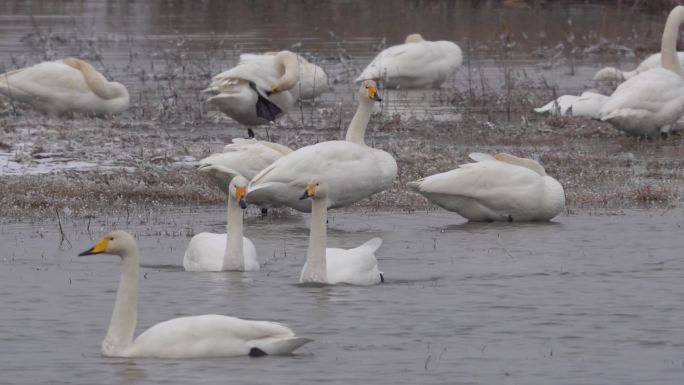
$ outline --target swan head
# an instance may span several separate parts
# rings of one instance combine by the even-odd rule
[[[405,42],[406,43],[412,43],[423,42],[424,40],[420,34],[416,33],[417,34],[411,34],[406,37]]]
[[[372,101],[383,101],[378,92],[377,83],[373,80],[366,80],[362,82],[361,87],[359,91],[359,96],[362,100],[367,98]]]
[[[131,254],[131,251],[136,248],[136,242],[131,234],[122,230],[113,230],[105,235],[93,246],[89,249],[77,255],[84,256],[104,253],[109,254],[118,255],[124,257]]]
[[[240,175],[236,175],[231,181],[229,187],[229,195],[238,202],[240,208],[245,209],[247,208],[247,204],[245,200],[247,193],[247,186],[249,182],[243,177]]]
[[[316,199],[323,199],[327,197],[327,185],[323,182],[317,179],[313,179],[307,183],[303,195],[299,199],[301,200],[309,198]]]
[[[299,82],[299,57],[294,53],[286,50],[278,52],[275,56],[276,62],[284,68],[283,74],[276,82],[266,94],[269,95],[291,89]]]

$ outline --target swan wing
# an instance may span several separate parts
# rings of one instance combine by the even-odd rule
[[[356,248],[350,249],[326,248],[326,258],[327,276],[329,284],[344,283],[355,285],[374,285],[381,282],[380,272],[378,268],[377,260],[374,253],[380,246],[383,241],[379,238],[374,238]]]
[[[279,159],[256,175],[249,184],[247,198],[249,202],[258,204],[287,205],[292,207],[303,193],[306,183],[315,178],[326,180],[329,185],[329,199],[332,207],[352,203],[362,199],[385,188],[383,177],[379,178],[383,173],[382,165],[378,161],[373,149],[368,147],[345,141],[329,141],[301,148]]]
[[[230,85],[232,79],[241,79],[254,82],[260,90],[268,90],[277,80],[282,75],[273,55],[241,54],[239,63],[236,66],[213,77],[211,84],[209,88],[215,87],[220,90],[224,84]]]
[[[495,157],[492,155],[484,153],[474,152],[476,153],[470,153],[469,156],[471,159],[477,162],[488,161],[496,161]]]
[[[183,259],[183,266],[186,271],[222,271],[223,260],[226,244],[226,234],[220,234],[204,232],[193,236],[186,249]]]
[[[527,168],[499,161],[485,161],[476,163],[468,163],[448,172],[432,175],[415,182],[410,183],[410,187],[416,191],[422,193],[442,194],[460,196],[476,199],[484,202],[495,201],[528,196],[531,189],[539,185],[542,177],[537,173]]]
[[[137,337],[127,352],[127,356],[136,356],[170,358],[212,357],[248,355],[255,347],[268,354],[286,354],[309,341],[304,339],[292,341],[295,336],[293,331],[287,326],[274,322],[245,320],[233,317],[218,315],[201,315],[203,316],[183,317],[169,320],[153,326]]]
[[[44,62],[19,70],[9,72],[0,76],[0,91],[6,94],[10,93],[17,98],[56,99],[73,97],[74,93],[81,94],[92,94],[81,72],[59,61],[54,62]]]
[[[413,43],[408,43],[390,47],[382,51],[364,70],[357,78],[357,82],[369,79],[377,79],[385,77],[423,77],[428,76],[438,78],[447,76],[453,73],[462,62],[462,54],[460,48],[454,43],[443,41],[436,42],[424,41]]]
[[[631,120],[638,122],[645,120],[649,123],[657,125],[672,124],[684,113],[684,80],[674,72],[661,68],[656,68],[644,72],[627,80],[619,86],[600,109],[599,115],[602,120],[620,119]]]
[[[260,171],[274,162],[282,156],[280,152],[275,150],[270,146],[265,145],[261,142],[254,140],[246,139],[242,139],[229,144],[224,147],[224,152],[210,155],[210,156],[200,160],[200,165],[220,165],[236,171],[241,175],[248,179],[252,178]]]

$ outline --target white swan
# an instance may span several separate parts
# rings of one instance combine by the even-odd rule
[[[110,82],[90,64],[82,60],[74,58],[67,58],[63,60],[43,62],[26,68],[14,70],[0,75],[0,92],[10,98],[26,103],[43,112],[54,115],[60,115],[68,113],[80,113],[90,115],[104,115],[121,112],[127,109],[129,105],[129,94],[125,86],[117,82]]]
[[[215,76],[208,88],[203,91],[213,95],[206,100],[228,116],[245,125],[258,125],[273,121],[281,114],[290,109],[298,97],[297,90],[295,86],[299,80],[299,65],[297,55],[289,51],[281,51],[274,55],[263,55],[245,54],[241,55],[238,65]]]
[[[297,55],[299,62],[299,73],[300,71],[299,81],[295,87],[299,95],[299,99],[304,100],[312,100],[324,93],[330,90],[330,86],[328,82],[328,78],[326,72],[321,67],[310,62],[300,55]]]
[[[594,76],[593,80],[598,81],[623,81],[632,78],[638,74],[654,68],[661,68],[661,53],[656,53],[651,55],[640,63],[634,71],[622,71],[614,67],[605,67],[597,72]],[[680,64],[684,65],[684,52],[677,52],[677,56]]]
[[[668,131],[684,113],[684,70],[677,57],[676,44],[679,27],[684,19],[684,6],[677,6],[669,13],[662,37],[661,48],[662,68],[656,68],[640,73],[621,84],[610,97],[599,112],[600,119],[609,123],[630,135],[649,137],[653,137]]]
[[[223,192],[228,191],[228,186],[231,180],[231,175],[241,175],[250,180],[259,172],[283,156],[293,151],[287,147],[276,143],[253,139],[233,138],[232,143],[225,146],[222,153],[213,154],[199,161],[200,166],[206,166],[219,165],[226,169],[233,170],[229,175],[217,168],[202,168],[202,170],[207,172],[214,180]]]
[[[186,271],[258,271],[260,267],[254,245],[249,239],[243,236],[243,209],[247,207],[244,199],[248,182],[243,176],[234,174],[234,170],[227,169],[220,165],[206,165],[199,168],[203,171],[210,170],[215,173],[224,175],[230,182],[228,190],[227,221],[226,234],[220,234],[204,232],[193,236],[185,252],[183,260],[183,266]]]
[[[580,96],[570,95],[563,95],[541,107],[533,109],[538,113],[548,113],[555,116],[580,116],[594,118],[598,118],[598,113],[600,109],[610,97],[590,91],[585,91]]]
[[[299,200],[302,191],[311,178],[324,178],[330,186],[328,199],[331,209],[351,204],[390,187],[397,175],[397,165],[392,155],[384,151],[367,147],[364,142],[365,129],[369,121],[374,101],[380,100],[375,82],[369,80],[362,83],[359,92],[359,105],[347,132],[345,141],[329,141],[303,147],[279,159],[256,175],[250,182],[248,189],[247,202],[264,207],[288,206],[300,211],[307,212],[311,210],[311,202]]]
[[[405,44],[398,45],[390,47],[380,52],[354,81],[358,82],[369,79],[382,80],[386,87],[415,88],[432,87],[437,88],[450,76],[454,74],[462,62],[462,52],[459,46],[449,41],[426,41],[418,33],[407,36]]]
[[[136,326],[139,278],[139,262],[138,249],[134,238],[126,231],[116,230],[107,234],[91,248],[78,256],[104,253],[118,255],[122,261],[122,271],[115,304],[108,331],[101,347],[101,352],[103,356],[119,357],[192,358],[238,356],[244,355],[259,356],[265,354],[288,354],[311,340],[294,336],[294,332],[286,326],[274,322],[244,320],[237,318],[219,315],[206,315],[176,318],[154,325],[133,339]]]
[[[470,221],[548,221],[563,210],[565,203],[564,189],[558,181],[547,175],[543,167],[536,161],[503,153],[498,154],[494,157],[485,154],[475,153],[469,156],[478,162],[464,164],[453,170],[423,178],[417,181],[409,182],[408,186],[431,201],[447,210],[456,212]]]
[[[378,268],[377,260],[374,253],[381,245],[383,241],[379,238],[374,238],[353,249],[326,248],[327,228],[328,187],[326,183],[315,179],[307,184],[303,194],[300,199],[312,198],[312,205],[310,229],[310,237],[306,260],[300,276],[300,283],[312,283],[335,284],[344,283],[354,285],[375,285],[385,280]]]

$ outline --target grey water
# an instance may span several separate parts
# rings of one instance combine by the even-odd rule
[[[224,232],[224,211],[177,209],[151,216],[133,213],[130,218],[62,219],[67,240],[61,246],[58,225],[55,221],[0,225],[0,348],[1,383],[21,384],[220,383],[261,384],[367,383],[382,384],[680,384],[684,374],[684,269],[683,210],[618,212],[613,215],[563,215],[548,224],[468,224],[455,214],[440,211],[408,213],[330,213],[328,245],[332,247],[353,247],[375,236],[384,238],[377,256],[387,282],[375,287],[301,287],[297,283],[308,241],[307,215],[246,219],[245,231],[255,244],[263,266],[260,272],[185,273],[180,265],[190,234],[206,231]],[[118,256],[75,257],[112,227],[127,228],[135,234],[141,249],[141,279],[138,332],[167,319],[187,315],[222,314],[287,323],[299,334],[316,340],[289,357],[174,360],[104,358],[99,355],[99,345],[107,330],[120,271]]]

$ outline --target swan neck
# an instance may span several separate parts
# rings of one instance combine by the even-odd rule
[[[137,313],[139,265],[137,246],[126,255],[122,255],[122,271],[120,279],[115,303],[108,331],[102,346],[103,352],[109,355],[117,355],[122,352],[132,344],[135,329],[137,320]]]
[[[670,70],[682,76],[684,75],[684,71],[678,59],[676,48],[678,33],[680,25],[684,19],[684,6],[676,6],[670,13],[666,22],[662,38],[661,47],[661,63],[663,68]]]
[[[93,66],[86,62],[80,61],[79,69],[83,75],[91,91],[103,99],[108,100],[123,96],[120,91],[119,93],[113,83],[108,82]]]
[[[276,81],[276,85],[279,91],[284,91],[292,89],[298,83],[300,75],[299,72],[299,61],[296,55],[288,52],[287,54],[280,54],[276,56],[279,63],[283,68],[283,75]]]
[[[222,270],[231,270],[244,271],[245,268],[244,263],[243,238],[243,212],[235,198],[229,194],[227,212],[227,241]]]
[[[373,103],[370,99],[364,98],[360,98],[359,104],[346,133],[346,141],[362,145],[365,145],[365,132],[370,119]]]
[[[306,258],[306,267],[302,274],[302,282],[310,282],[327,283],[326,245],[327,243],[327,198],[322,199],[314,199],[312,204],[309,245]]]

